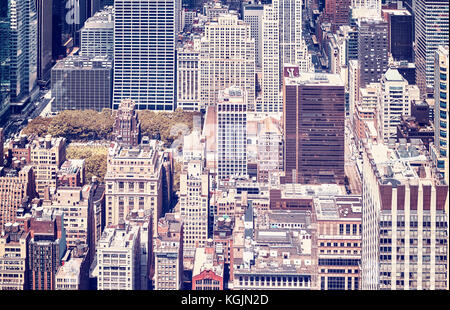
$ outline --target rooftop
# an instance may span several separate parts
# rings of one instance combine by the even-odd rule
[[[303,72],[297,77],[286,77],[285,79],[286,85],[295,85],[316,86],[345,86],[341,78],[338,74],[316,73],[309,73]]]

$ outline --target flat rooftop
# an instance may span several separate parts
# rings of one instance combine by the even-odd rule
[[[290,77],[285,78],[286,85],[296,85],[317,86],[344,86],[344,83],[339,75],[335,74],[319,73],[312,73],[300,72],[300,76],[289,78]]]

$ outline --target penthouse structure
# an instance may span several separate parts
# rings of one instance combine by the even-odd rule
[[[33,141],[31,148],[31,160],[36,179],[36,191],[40,198],[44,197],[45,188],[56,188],[57,178],[57,172],[61,166],[61,165],[66,159],[66,139],[63,137],[55,138],[50,135],[46,135],[45,138],[39,138]]]
[[[113,143],[108,152],[107,163],[107,171],[105,176],[106,192],[106,225],[117,225],[120,221],[125,219],[131,210],[150,210],[154,220],[154,233],[156,230],[157,219],[161,216],[163,187],[162,180],[162,168],[163,160],[156,140],[150,140],[145,137],[139,146],[131,148],[122,147],[117,143]]]
[[[155,239],[155,246],[154,250],[155,256],[155,267],[154,286],[155,290],[179,290],[182,288],[183,280],[183,222],[173,214],[167,213],[164,218],[160,218],[158,224],[158,233]]]
[[[28,288],[28,276],[29,272],[28,261],[28,250],[30,238],[30,233],[20,229],[18,223],[7,223],[0,238],[0,290],[24,290]]]
[[[68,110],[90,110],[101,111],[106,108],[111,108],[112,88],[112,59],[105,55],[95,56],[84,55],[80,56],[69,56],[64,59],[59,61],[52,69],[51,75],[52,95],[56,98],[52,103],[51,108],[53,112]]]
[[[388,145],[369,141],[364,145],[363,162],[362,261],[362,289],[383,290],[394,290],[425,289],[438,290],[447,288],[448,234],[447,236],[448,218],[446,207],[448,203],[448,185],[440,181],[430,163],[430,159],[422,142],[414,139],[409,143],[393,143]]]
[[[102,237],[98,243],[97,248],[97,259],[98,275],[97,290],[140,290],[140,278],[140,227],[126,225],[122,222],[120,225],[112,226],[105,228]]]
[[[284,134],[284,164],[285,178],[284,183],[299,183],[316,184],[336,182],[343,185],[345,175],[344,170],[344,131],[345,109],[345,91],[343,82],[338,75],[326,74],[303,73],[298,77],[285,77],[284,82],[283,122]]]

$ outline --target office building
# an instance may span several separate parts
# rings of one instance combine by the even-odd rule
[[[9,222],[15,222],[16,216],[17,216],[16,211],[21,207],[24,202],[30,201],[36,196],[35,179],[33,166],[21,164],[21,161],[16,159],[13,162],[11,166],[0,167],[0,188],[2,189],[0,192],[0,227]]]
[[[122,99],[131,99],[136,102],[138,110],[147,109],[161,111],[174,111],[176,107],[175,96],[175,1],[163,0],[115,0],[114,5],[115,12],[114,35],[114,84],[113,109],[117,109]]]
[[[216,254],[215,249],[211,243],[211,246],[199,248],[195,249],[194,267],[192,273],[192,290],[224,290],[224,268],[223,263],[218,258]]]
[[[402,61],[413,62],[413,27],[414,27],[412,14],[407,9],[393,9],[391,10],[387,9],[382,11],[383,17],[388,22],[388,50],[395,61]]]
[[[30,269],[29,285],[28,288],[32,290],[54,290],[56,285],[55,276],[60,266],[66,251],[65,231],[63,223],[63,213],[52,210],[46,210],[41,207],[35,208],[32,216],[29,221],[28,227],[31,237],[28,250],[28,265]]]
[[[359,87],[364,87],[370,83],[379,82],[380,78],[388,70],[388,35],[387,22],[380,19],[371,19],[363,18],[358,20],[358,53],[359,75],[360,82],[359,83]]]
[[[413,4],[415,32],[415,60],[417,71],[417,78],[416,83],[420,90],[422,98],[426,98],[427,93],[433,93],[432,89],[434,84],[434,57],[439,45],[449,45],[449,39],[448,35],[449,31],[449,3],[445,0],[417,0]]]
[[[0,9],[0,42],[4,42],[4,44],[0,45],[0,124],[2,124],[6,121],[9,114],[10,108],[10,67],[11,63],[10,48],[10,22],[8,6],[6,0],[3,0]]]
[[[306,183],[310,184],[333,183],[343,184],[345,175],[344,170],[344,142],[345,96],[344,84],[338,75],[326,74],[302,73],[299,77],[285,78],[284,90],[283,125],[285,138],[284,143],[284,166],[286,183]]]
[[[435,132],[434,135],[435,141],[430,150],[433,161],[439,172],[445,180],[448,185],[449,183],[449,154],[448,150],[449,134],[448,126],[449,108],[449,50],[448,46],[440,46],[435,54],[434,75],[435,90],[434,125]]]
[[[217,149],[218,164],[217,175],[219,180],[234,178],[247,178],[247,110],[246,99],[247,93],[239,88],[231,87],[219,92],[217,107]]]
[[[45,138],[39,138],[34,140],[31,146],[31,162],[35,175],[36,192],[40,198],[44,197],[45,188],[56,188],[57,178],[57,172],[58,170],[66,159],[66,138],[63,137],[55,138],[50,135],[46,135]]]
[[[93,16],[86,20],[82,29],[80,30],[81,34],[81,47],[80,54],[90,56],[102,56],[107,55],[111,61],[114,57],[114,7],[108,6],[98,12]]]
[[[360,290],[360,284],[361,241],[362,200],[361,196],[346,196],[318,197],[314,199],[314,210],[316,214],[317,227],[318,267],[318,274],[321,290]]]
[[[38,57],[37,52],[38,48],[38,18],[36,2],[32,0],[24,0],[20,1],[8,1],[10,24],[9,32],[10,42],[10,87],[11,101],[16,106],[15,109],[20,110],[23,106],[37,84],[37,75]]]
[[[349,24],[349,16],[350,10],[351,0],[326,0],[325,3],[324,17],[324,21],[329,21],[331,24],[331,31],[334,32],[339,29],[340,26],[347,25]]]
[[[183,156],[184,162],[180,177],[180,212],[183,223],[183,253],[184,257],[193,257],[195,253],[196,248],[205,246],[208,235],[208,222],[209,200],[209,172],[205,166],[205,155],[198,154],[201,156],[193,156],[189,158],[189,156]],[[201,145],[201,141],[196,141],[196,145]],[[190,139],[188,135],[185,140]]]
[[[162,155],[156,140],[148,140],[148,138],[142,141],[141,145],[132,148],[119,146],[116,142],[109,148],[107,160],[107,171],[105,176],[106,192],[106,215],[105,213],[106,226],[117,225],[121,220],[125,220],[131,210],[149,210],[153,217],[154,228],[152,232],[156,232],[157,219],[160,217],[162,210],[162,195],[163,191],[162,176]]]
[[[19,223],[7,223],[2,232],[0,239],[0,291],[11,290],[24,290],[28,288],[28,275],[29,271],[28,264],[28,249],[30,238],[30,234],[19,228]]]
[[[419,101],[420,97],[419,90],[416,85],[409,85],[396,69],[389,68],[382,77],[380,82],[381,86],[380,93],[379,107],[377,115],[378,119],[379,133],[380,137],[387,143],[391,139],[396,139],[397,135],[397,127],[400,123],[402,114],[407,116],[411,115],[411,105],[415,100]]]
[[[55,276],[55,290],[85,290],[89,289],[89,257],[91,249],[85,244],[78,244],[75,248],[68,250],[62,259],[62,263]]]
[[[53,32],[52,17],[53,0],[36,0],[36,6],[38,17],[38,23],[37,40],[38,44],[37,49],[37,76],[38,82],[44,85],[50,80],[50,71],[53,64],[52,61],[53,59],[52,54],[53,50],[52,45],[53,41],[52,36]]]
[[[51,71],[52,89],[52,96],[56,97],[52,103],[51,108],[53,112],[68,110],[90,110],[101,111],[106,108],[111,108],[112,88],[112,60],[106,56],[69,56],[62,60],[58,61]]]
[[[273,5],[265,5],[263,10],[262,25],[262,55],[261,57],[263,73],[262,82],[262,106],[256,105],[256,112],[272,112],[277,113],[282,111],[282,98],[280,92],[280,70],[279,25],[278,12]]]
[[[393,143],[389,145],[369,141],[364,144],[363,160],[362,257],[362,278],[361,289],[366,290],[437,290],[446,289],[448,284],[447,271],[448,241],[447,226],[448,217],[445,207],[448,202],[448,186],[437,178],[423,143],[419,140],[413,140],[409,143]]]
[[[200,66],[200,48],[198,39],[194,39],[193,42],[187,43],[177,49],[177,107],[187,111],[200,111],[200,75],[201,71]]]
[[[240,87],[247,92],[246,103],[253,106],[255,99],[255,43],[250,34],[251,30],[250,26],[238,19],[236,15],[220,15],[217,20],[205,25],[205,33],[201,40],[200,71],[200,101],[201,107],[217,104],[218,92],[232,86]]]
[[[157,236],[155,239],[155,246],[154,250],[155,256],[155,273],[154,290],[179,290],[182,288],[183,280],[183,223],[180,218],[177,218],[175,214],[166,213],[164,217],[159,219]]]
[[[98,274],[97,290],[140,290],[140,278],[140,227],[136,226],[130,226],[122,223],[118,225],[105,228],[102,237],[98,243],[97,248],[97,259]]]
[[[137,112],[135,108],[136,107],[135,103],[131,100],[124,100],[120,104],[116,114],[115,121],[113,127],[113,137],[116,142],[120,145],[124,147],[136,147],[139,145],[141,137],[140,134],[140,124]]]
[[[250,25],[250,34],[251,38],[254,38],[255,42],[255,66],[261,68],[262,66],[262,50],[263,44],[262,46],[263,36],[262,26],[263,12],[263,5],[255,4],[248,4],[244,5],[243,12],[243,18],[244,22]]]

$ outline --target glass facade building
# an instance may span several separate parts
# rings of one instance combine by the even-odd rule
[[[114,85],[113,108],[117,109],[122,99],[131,99],[135,101],[139,110],[146,109],[163,111],[174,111],[176,103],[174,95],[175,73],[175,1],[165,0],[116,0],[114,4],[115,8],[114,43]]]
[[[60,61],[53,67],[51,75],[52,94],[55,98],[52,104],[52,111],[73,110],[82,110],[89,109],[98,111],[102,111],[102,109],[111,107],[112,81],[112,60],[106,56],[88,57],[90,56],[69,56]]]

